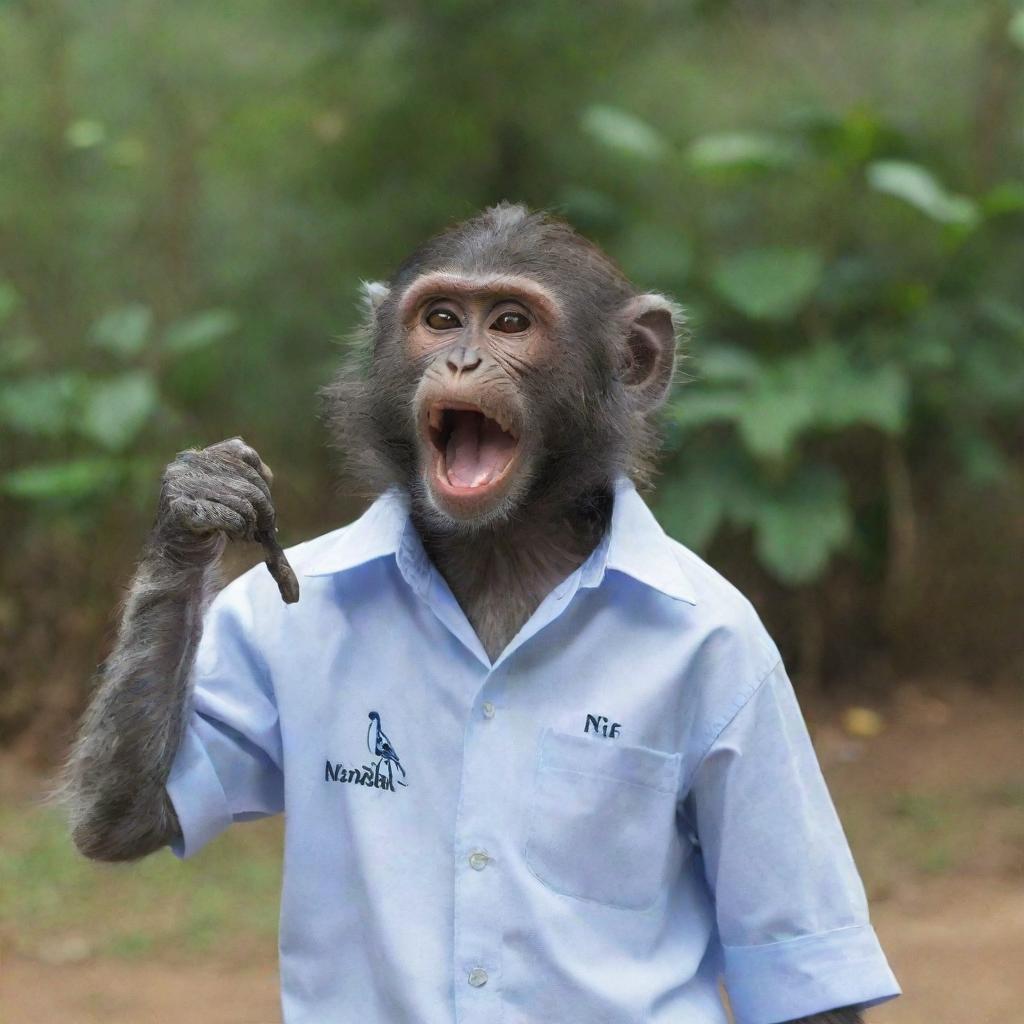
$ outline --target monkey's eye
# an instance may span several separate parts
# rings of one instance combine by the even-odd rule
[[[515,312],[505,312],[498,316],[496,320],[491,324],[491,329],[502,333],[511,334],[515,334],[522,333],[528,329],[530,325],[530,321],[528,317],[521,313]]]
[[[438,308],[429,312],[425,318],[426,324],[433,329],[441,331],[460,328],[462,325],[455,313],[448,309],[444,308]]]

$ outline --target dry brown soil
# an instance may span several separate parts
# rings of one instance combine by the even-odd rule
[[[1024,1020],[1024,757],[1024,722],[1018,697],[980,696],[964,691],[936,699],[915,687],[905,687],[884,711],[888,728],[877,738],[855,740],[841,730],[836,709],[823,709],[814,717],[817,745],[872,895],[874,923],[905,991],[904,997],[869,1013],[870,1024],[1021,1024]],[[108,958],[54,965],[10,952],[0,970],[0,1023],[7,1024],[267,1024],[279,1021],[275,966],[270,958],[243,966],[209,961],[172,963]],[[934,863],[925,858],[936,844],[944,844],[944,856]],[[985,802],[993,792],[1005,795],[991,804]],[[920,848],[912,844],[916,829],[920,830]],[[902,828],[905,839],[889,841]]]

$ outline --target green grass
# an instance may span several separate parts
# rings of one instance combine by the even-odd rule
[[[135,958],[154,956],[198,957],[216,947],[219,959],[273,954],[277,926],[280,882],[280,822],[260,822],[235,827],[190,861],[180,862],[166,850],[131,865],[96,865],[79,856],[71,846],[62,817],[51,808],[8,803],[0,805],[0,943],[30,954],[43,953],[61,938],[75,935],[90,954]]]
[[[875,795],[865,793],[849,794],[840,802],[839,811],[869,892],[881,895],[895,883],[913,876],[944,874],[968,868],[977,857],[989,864],[1002,863],[1009,869],[1022,861],[1024,846],[1024,784],[1009,781],[996,787],[952,787],[939,790],[896,790],[881,800]]]
[[[100,955],[126,959],[201,960],[215,953],[218,963],[242,962],[252,957],[274,957],[279,903],[281,829],[279,820],[235,826],[190,861],[181,862],[165,851],[132,865],[97,865],[82,858],[72,849],[62,817],[53,809],[0,799],[0,949],[11,948],[46,959]],[[894,791],[884,796],[860,791],[841,797],[838,807],[869,891],[877,897],[907,878],[940,875],[969,867],[974,857],[997,857],[1004,864],[1019,863],[1024,852],[1024,783],[1013,781],[994,786]]]

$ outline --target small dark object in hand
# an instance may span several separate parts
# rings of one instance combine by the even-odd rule
[[[255,540],[264,547],[266,565],[277,584],[283,601],[289,605],[298,602],[300,594],[299,584],[295,574],[287,559],[285,554],[272,530],[260,530],[255,535]]]

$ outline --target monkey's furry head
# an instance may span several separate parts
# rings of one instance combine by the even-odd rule
[[[420,507],[470,526],[490,524],[527,509],[588,501],[624,472],[642,484],[647,480],[658,441],[651,419],[669,390],[682,319],[679,307],[662,296],[638,291],[598,247],[557,218],[504,202],[440,233],[410,255],[387,282],[363,286],[367,315],[358,340],[334,382],[323,391],[334,445],[341,451],[348,469],[371,494],[398,483]],[[480,423],[500,399],[499,407],[514,411],[516,456],[502,472],[504,487],[481,485],[480,491],[495,490],[494,500],[473,502],[445,478],[444,447],[458,442],[478,453],[486,445],[487,429],[465,442],[472,428],[457,424],[431,448],[430,437],[444,430],[438,407],[480,408]],[[529,326],[520,347],[485,319],[489,309],[514,308]],[[423,317],[441,306],[447,319],[441,332],[424,326]],[[468,375],[465,351],[472,351],[474,376]]]

